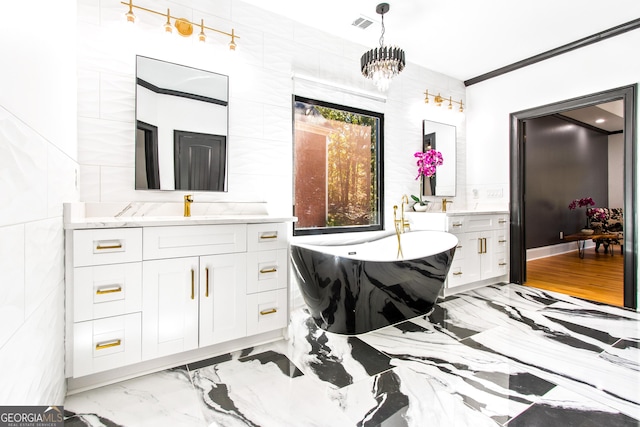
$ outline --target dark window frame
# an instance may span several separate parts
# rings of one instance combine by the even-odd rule
[[[377,119],[377,125],[375,131],[376,138],[375,149],[375,184],[376,190],[372,197],[375,197],[375,211],[371,212],[378,218],[374,224],[345,226],[301,228],[297,228],[295,222],[293,228],[293,236],[332,234],[352,232],[363,232],[384,230],[384,163],[383,159],[384,149],[384,115],[383,113],[342,105],[295,95],[292,96],[292,122],[293,142],[294,146],[293,153],[293,211],[294,217],[296,210],[295,190],[296,172],[295,145],[296,137],[296,121],[295,117],[296,103],[301,102],[303,103],[371,117]]]

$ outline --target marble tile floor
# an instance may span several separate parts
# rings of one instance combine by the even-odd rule
[[[529,427],[578,426],[597,427],[640,426],[640,313],[513,284],[492,286],[459,294],[439,302],[432,314],[351,338],[320,331],[303,309],[292,312],[290,339],[256,347],[66,397],[66,426],[297,426],[380,426],[384,427],[411,426],[481,427],[486,426]]]

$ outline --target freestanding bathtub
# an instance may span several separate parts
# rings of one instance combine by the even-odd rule
[[[452,261],[458,240],[453,234],[437,231],[412,231],[400,235],[403,256],[398,259],[398,240],[395,234],[385,236],[364,242],[320,244],[291,243],[292,263],[301,293],[317,325],[324,330],[341,334],[360,334],[418,316],[429,314],[441,291]]]

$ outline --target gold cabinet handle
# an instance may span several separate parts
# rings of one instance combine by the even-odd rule
[[[260,311],[260,315],[265,315],[272,314],[277,312],[277,310],[276,308],[272,308],[272,309]]]
[[[116,285],[110,287],[99,289],[96,290],[96,294],[99,295],[121,292],[123,287]]]
[[[273,267],[271,268],[260,269],[262,270],[258,271],[262,274],[272,273],[277,272],[277,268]]]
[[[452,273],[452,275],[457,276],[464,274],[461,272],[454,272],[456,273]]]
[[[505,243],[508,241],[505,239],[497,241],[500,243]]]
[[[480,238],[478,240],[479,245],[478,252],[480,254],[484,253],[483,252],[483,248],[482,241],[484,239]]]
[[[96,350],[100,350],[118,346],[122,345],[121,344],[121,339],[117,339],[112,341],[101,343],[96,344]]]
[[[461,249],[462,247],[462,245],[460,245],[456,246],[457,249]]]
[[[455,227],[461,227],[462,225],[462,223],[453,223],[452,226]]]
[[[191,298],[192,300],[195,299],[195,273],[193,269],[191,269]]]
[[[261,234],[260,239],[266,240],[267,239],[277,239],[278,236],[276,232],[275,234],[269,235],[262,235]]]
[[[507,222],[508,221],[504,219],[500,219],[498,222],[499,224],[503,224]]]
[[[505,266],[508,264],[505,262],[501,262],[503,263],[499,263],[499,266]]]
[[[210,296],[209,295],[209,271],[208,266],[206,269],[205,267],[206,279],[205,296],[206,297]]]
[[[102,250],[117,249],[121,249],[122,247],[122,243],[120,243],[109,245],[101,245],[99,242],[96,246],[96,250]]]

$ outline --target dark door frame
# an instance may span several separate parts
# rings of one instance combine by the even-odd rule
[[[574,109],[622,99],[624,106],[624,228],[624,307],[635,309],[637,305],[637,282],[636,271],[637,261],[635,235],[635,224],[637,224],[636,193],[635,183],[637,174],[635,161],[636,155],[636,102],[637,84],[618,88],[517,112],[510,114],[510,233],[511,237],[510,262],[510,282],[524,284],[526,275],[526,256],[524,223],[525,201],[525,190],[524,186],[525,166],[523,127],[524,120],[536,118]]]

